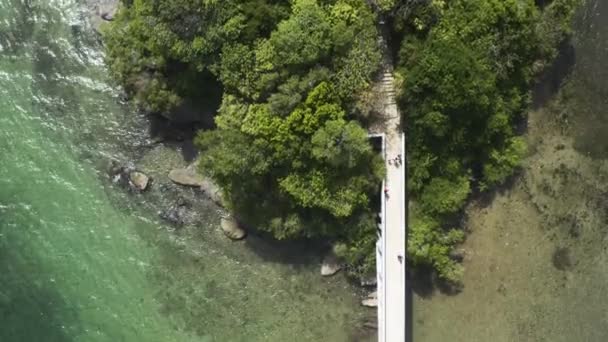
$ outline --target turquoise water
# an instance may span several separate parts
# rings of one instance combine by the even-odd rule
[[[244,243],[233,243],[222,237],[217,226],[218,213],[210,206],[202,213],[209,219],[197,227],[186,227],[176,234],[158,220],[146,195],[127,194],[109,184],[102,170],[109,158],[120,158],[146,144],[144,129],[145,121],[119,102],[119,94],[108,80],[99,43],[87,25],[84,4],[73,1],[0,0],[0,341],[287,341],[352,341],[354,328],[370,313],[360,308],[355,290],[341,277],[323,279],[318,276],[318,265],[315,259],[295,264],[277,260],[255,252]]]

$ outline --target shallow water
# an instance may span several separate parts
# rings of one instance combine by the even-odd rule
[[[120,103],[119,94],[108,78],[98,40],[87,25],[85,4],[70,0],[0,0],[0,341],[147,341],[348,341],[353,330],[370,313],[360,308],[355,290],[340,276],[322,280],[318,275],[318,260],[313,258],[294,263],[259,253],[248,247],[252,242],[231,243],[219,233],[217,209],[210,205],[199,208],[206,222],[176,232],[158,220],[150,202],[159,194],[154,191],[142,195],[126,193],[109,184],[102,170],[110,158],[127,159],[126,154],[146,149],[145,120]]]
[[[608,1],[588,0],[577,17],[573,42],[574,65],[556,95],[545,104],[529,114],[527,138],[531,149],[521,174],[510,184],[490,198],[477,201],[467,209],[467,227],[470,233],[463,247],[465,254],[465,275],[463,291],[455,296],[437,292],[416,294],[414,305],[414,341],[430,342],[449,341],[564,341],[608,341],[608,195],[608,70],[605,66],[608,56]]]

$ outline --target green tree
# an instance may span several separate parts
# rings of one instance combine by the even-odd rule
[[[114,75],[141,107],[148,111],[161,113],[167,115],[183,101],[183,97],[192,94],[191,85],[203,85],[208,80],[211,67],[216,63],[216,57],[224,42],[234,40],[239,36],[244,19],[232,1],[210,1],[176,0],[162,2],[147,0],[136,0],[121,7],[116,19],[105,31],[104,37],[107,47],[107,61]],[[205,92],[205,87],[197,90]]]
[[[249,222],[253,222],[261,229],[269,231],[279,238],[288,238],[300,236],[316,236],[328,234],[336,237],[346,235],[340,228],[340,222],[344,223],[358,211],[368,211],[369,195],[378,184],[383,171],[381,159],[371,150],[365,130],[353,121],[348,121],[330,84],[322,82],[310,92],[305,101],[284,117],[272,113],[266,104],[245,105],[236,103],[233,98],[227,98],[217,119],[218,129],[214,131],[202,132],[197,141],[202,150],[201,170],[218,181],[226,193],[232,207]],[[274,210],[259,210],[261,203],[275,206]]]
[[[221,88],[216,81],[222,51],[225,46],[240,43],[248,43],[268,35],[279,20],[287,15],[287,5],[281,1],[265,0],[234,0],[214,1],[174,0],[168,1],[137,0],[130,2],[125,2],[115,20],[104,30],[104,38],[107,48],[107,61],[114,76],[125,88],[128,94],[146,111],[160,113],[170,118],[175,109],[186,102],[192,102],[196,106],[210,106],[211,100],[219,97]]]
[[[414,266],[427,265],[432,265],[440,277],[449,281],[457,283],[462,280],[463,270],[462,266],[449,257],[454,245],[464,240],[464,233],[458,229],[444,229],[439,221],[423,214],[415,213],[414,219],[410,220],[410,230],[408,242],[408,255]]]
[[[416,262],[433,265],[444,279],[455,280],[460,272],[449,258],[449,251],[460,239],[460,233],[452,229],[444,229],[465,206],[467,198],[476,185],[483,191],[506,180],[518,166],[526,151],[525,140],[516,136],[515,125],[523,119],[529,97],[530,84],[540,65],[547,63],[559,37],[564,38],[573,12],[574,0],[558,0],[540,9],[533,0],[450,0],[452,1],[404,2],[395,11],[395,27],[404,37],[399,54],[399,74],[404,80],[399,104],[407,115],[405,124],[408,132],[409,174],[408,186],[415,206],[410,227],[410,255]]]

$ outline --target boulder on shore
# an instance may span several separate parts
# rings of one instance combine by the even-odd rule
[[[321,275],[324,276],[330,276],[334,275],[341,270],[341,266],[338,259],[334,253],[329,253],[329,254],[325,256],[322,262],[321,267]]]
[[[239,240],[243,239],[246,235],[246,231],[241,228],[238,223],[234,218],[228,217],[221,217],[221,227],[225,235],[229,238],[233,240]]]
[[[115,160],[111,160],[109,164],[108,173],[109,178],[111,179],[113,183],[118,185],[125,189],[135,191],[142,191],[146,190],[150,183],[150,177],[141,171],[137,171],[133,164],[129,163],[121,163]]]
[[[186,168],[182,169],[174,169],[170,171],[168,175],[169,179],[175,183],[182,185],[188,186],[199,187],[203,187],[205,184],[205,180],[203,176],[199,174],[194,170],[190,168]]]
[[[132,171],[129,175],[129,180],[131,184],[134,188],[138,190],[143,191],[148,187],[149,181],[149,177],[145,174],[141,172],[137,171]]]
[[[366,298],[361,301],[361,305],[365,306],[366,307],[374,308],[378,306],[378,299],[376,298]]]
[[[196,162],[186,168],[178,169],[174,169],[170,171],[168,176],[170,180],[177,184],[195,187],[199,187],[205,194],[210,199],[216,204],[222,208],[224,205],[221,190],[212,180],[203,176],[197,172]]]
[[[369,293],[367,297],[361,301],[361,305],[362,305],[366,307],[377,307],[378,305],[378,295],[377,291],[372,291],[374,292]]]

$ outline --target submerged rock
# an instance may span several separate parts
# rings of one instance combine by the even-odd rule
[[[191,209],[191,204],[182,198],[180,198],[170,207],[166,210],[159,213],[159,216],[163,219],[171,223],[179,226],[194,223],[194,219],[195,215]]]
[[[145,174],[141,172],[137,171],[132,171],[129,175],[129,179],[132,186],[136,189],[140,191],[143,191],[147,189],[149,182],[149,177]]]
[[[223,231],[226,236],[233,240],[238,240],[243,239],[246,235],[246,231],[239,227],[238,222],[234,218],[228,217],[221,217],[221,227]]]
[[[141,171],[137,171],[133,164],[127,163],[122,163],[115,160],[111,160],[108,167],[108,175],[112,182],[128,190],[142,191],[146,190],[150,183],[150,177]]]
[[[112,182],[117,185],[128,190],[133,189],[129,174],[134,171],[132,167],[122,164],[115,160],[111,160],[109,166],[108,171],[108,175]]]
[[[205,184],[205,179],[192,168],[186,168],[182,169],[174,169],[169,172],[168,176],[171,181],[178,184],[187,186],[200,187],[202,188]]]
[[[110,160],[108,164],[108,168],[107,169],[108,175],[112,178],[118,174],[122,173],[124,169],[124,168],[118,161],[114,160]]]
[[[572,259],[571,257],[569,248],[565,247],[557,247],[554,251],[552,256],[552,260],[553,266],[557,269],[561,271],[565,271],[570,269],[573,265]]]
[[[324,276],[330,276],[334,275],[341,270],[341,266],[337,258],[334,253],[328,253],[330,254],[326,255],[322,262],[321,267],[321,275]]]

